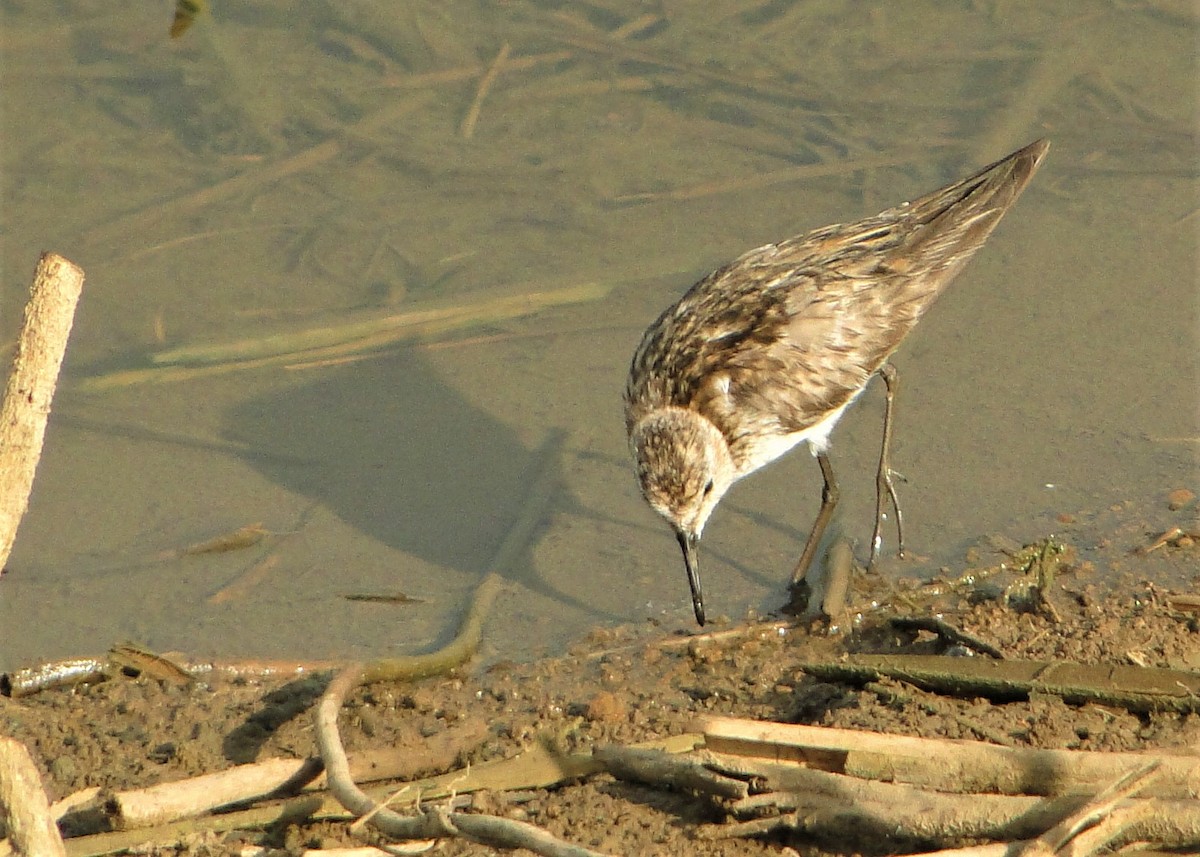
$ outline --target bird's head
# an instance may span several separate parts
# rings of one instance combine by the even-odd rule
[[[705,619],[697,559],[697,546],[705,524],[718,503],[735,479],[736,470],[724,437],[712,422],[692,410],[671,407],[657,410],[638,421],[630,431],[630,440],[642,493],[649,505],[669,523],[675,532],[683,553],[697,621],[703,626]]]

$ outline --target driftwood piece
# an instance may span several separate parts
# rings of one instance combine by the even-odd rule
[[[1097,789],[1153,761],[1161,764],[1155,782],[1143,791],[1144,796],[1184,800],[1200,799],[1200,756],[1157,753],[1128,753],[1030,749],[1002,747],[976,741],[920,738],[863,731],[756,721],[723,717],[708,717],[699,724],[709,750],[719,754],[792,763],[867,779],[906,783],[949,792],[994,792],[1004,794],[1056,795],[1079,789]]]
[[[302,787],[323,787],[323,766],[319,758],[266,760],[188,779],[107,795],[104,801],[106,812],[116,828],[127,829],[165,824],[184,818],[190,818],[221,807],[294,792]],[[412,779],[426,772],[450,767],[460,755],[478,744],[487,735],[487,724],[480,720],[468,722],[467,727],[425,739],[420,747],[389,747],[350,756],[350,769],[357,782],[367,782],[388,779]]]
[[[64,857],[65,853],[63,842],[50,812],[49,804],[36,767],[28,751],[22,743],[10,738],[0,738],[0,818],[4,823],[11,844],[19,857]]]
[[[1126,799],[1136,794],[1148,782],[1156,776],[1158,763],[1151,763],[1128,773],[1099,793],[1076,812],[1065,818],[1022,849],[1020,857],[1033,857],[1047,853],[1062,854],[1069,844],[1076,846],[1075,850],[1089,855],[1098,852],[1127,831],[1136,822],[1153,816],[1153,804],[1146,801],[1130,801]]]
[[[84,280],[84,272],[68,260],[53,253],[44,253],[37,266],[0,412],[0,570],[9,557],[20,521],[26,510],[41,452],[52,401]]]
[[[833,839],[851,848],[859,840],[875,843],[896,837],[947,846],[968,839],[1029,840],[1037,837],[1038,854],[1091,854],[1110,843],[1148,840],[1169,847],[1185,848],[1200,845],[1200,800],[1130,799],[1161,766],[1157,761],[1144,763],[1095,795],[1078,792],[1048,798],[990,794],[949,794],[894,783],[870,781],[786,762],[701,751],[681,758],[642,750],[629,763],[611,767],[614,774],[640,782],[696,790],[701,770],[714,776],[705,780],[745,787],[751,794],[721,804],[741,823],[705,826],[698,834],[704,838],[717,839],[758,835],[785,828]],[[724,796],[715,790],[701,788],[713,796]]]
[[[1065,663],[910,655],[852,655],[838,662],[814,662],[800,665],[804,671],[822,680],[835,681],[867,682],[886,677],[908,682],[924,689],[966,697],[981,696],[996,700],[1024,699],[1033,693],[1055,695],[1072,704],[1096,703],[1122,707],[1133,712],[1172,711],[1182,714],[1200,713],[1200,674],[1186,671],[1127,665],[1089,665]]]
[[[739,776],[757,775],[767,791],[727,805],[734,816],[750,821],[704,828],[698,834],[706,838],[725,838],[764,834],[776,829],[791,829],[840,840],[853,836],[875,841],[897,835],[944,847],[969,839],[1020,840],[1035,838],[1073,814],[1096,814],[1089,806],[1090,795],[1077,793],[1049,798],[988,794],[949,794],[892,783],[868,781],[791,764],[713,755],[708,757],[709,765],[719,770],[727,769]],[[1149,841],[1175,849],[1200,846],[1200,800],[1135,799],[1120,804],[1130,807],[1120,830],[1110,830],[1106,835],[1118,842]]]
[[[691,755],[679,755],[659,750],[608,745],[595,748],[593,755],[615,778],[654,785],[664,785],[673,789],[704,794],[723,799],[742,799],[748,797],[750,786],[745,780],[712,770],[702,759]]]

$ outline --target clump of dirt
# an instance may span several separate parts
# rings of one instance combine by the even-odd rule
[[[1200,716],[1174,713],[1140,714],[1101,705],[1072,705],[1049,695],[1007,702],[940,698],[908,686],[886,690],[815,680],[799,667],[804,661],[831,660],[856,652],[933,652],[945,648],[931,633],[895,630],[881,612],[846,616],[841,634],[822,621],[784,630],[763,623],[757,632],[664,636],[653,625],[593,630],[563,657],[528,664],[494,663],[467,674],[410,684],[378,684],[356,690],[339,719],[348,751],[394,745],[421,755],[433,743],[460,742],[458,766],[513,756],[548,734],[566,749],[642,741],[689,731],[699,715],[715,714],[915,735],[1005,741],[1016,746],[1106,751],[1200,747]],[[315,675],[264,683],[216,678],[190,687],[126,678],[0,701],[0,731],[25,743],[38,761],[52,800],[91,786],[126,790],[274,757],[302,758],[315,754],[311,712],[329,677]],[[1063,549],[1037,600],[1014,598],[1012,585],[971,576],[971,583],[914,584],[890,597],[893,612],[940,613],[958,628],[995,646],[1008,658],[1100,664],[1133,664],[1200,671],[1200,616],[1168,607],[1171,592],[1147,580],[1183,580],[1180,590],[1200,591],[1194,544],[1165,544],[1150,554],[1117,553],[1126,579],[1112,588],[1095,583],[1097,562]],[[697,840],[695,826],[724,820],[719,806],[709,800],[598,776],[562,787],[478,799],[493,812],[529,821],[569,841],[612,854],[749,855],[843,852],[848,844],[814,841],[796,833],[729,842]],[[192,856],[234,853],[246,842],[266,844],[288,855],[308,848],[363,843],[342,824],[324,823],[200,836],[143,853]],[[441,854],[488,855],[494,850],[456,840],[442,845]],[[1028,576],[1034,569],[1006,567],[1009,576]],[[851,601],[881,600],[859,591]]]

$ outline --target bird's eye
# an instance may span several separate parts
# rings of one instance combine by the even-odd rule
[[[703,490],[703,495],[707,497],[712,491],[714,486],[713,482],[710,478],[706,483]]]

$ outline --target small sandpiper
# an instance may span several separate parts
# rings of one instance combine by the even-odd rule
[[[1050,146],[1040,139],[957,183],[853,224],[837,224],[751,251],[700,280],[650,326],[635,353],[625,391],[625,423],[643,496],[674,530],[683,553],[696,620],[706,622],[696,551],[704,526],[730,485],[806,440],[825,479],[821,507],[792,576],[793,591],[803,582],[839,496],[827,452],[832,427],[876,373],[884,379],[887,395],[877,487],[876,521],[871,550],[872,565],[880,551],[885,492],[896,512],[899,552],[903,556],[903,531],[888,458],[896,371],[886,362],[930,305],[985,241],[1027,185]]]

